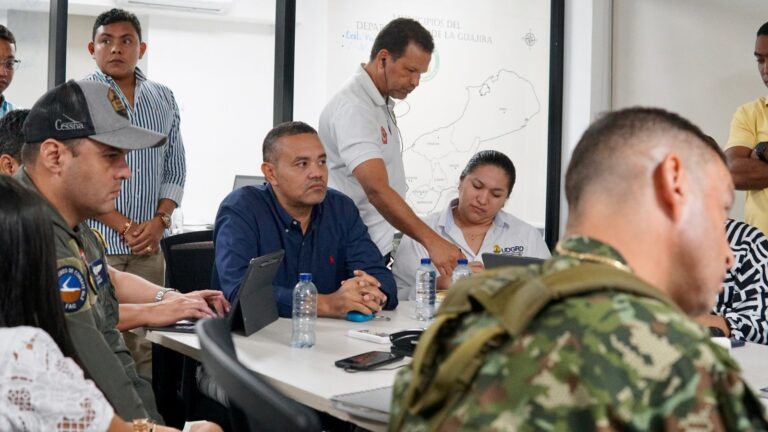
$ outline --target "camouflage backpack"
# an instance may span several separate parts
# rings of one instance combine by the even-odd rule
[[[583,263],[572,267],[541,276],[539,266],[514,267],[485,272],[475,277],[461,281],[450,290],[433,323],[421,336],[410,367],[412,379],[406,385],[402,400],[397,401],[389,427],[391,431],[401,430],[405,417],[423,419],[426,424],[422,425],[430,430],[437,429],[470,387],[476,373],[484,363],[485,352],[520,335],[540,312],[549,304],[567,297],[605,290],[620,291],[657,299],[679,311],[677,306],[657,290],[632,274],[604,264]],[[453,336],[466,316],[485,313],[493,317],[493,322],[465,339],[449,351],[442,348],[440,343]]]

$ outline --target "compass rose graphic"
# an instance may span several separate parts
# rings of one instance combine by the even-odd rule
[[[537,40],[536,36],[532,32],[529,28],[529,32],[528,32],[521,38],[524,42],[524,43],[530,47],[531,47],[536,44]]]

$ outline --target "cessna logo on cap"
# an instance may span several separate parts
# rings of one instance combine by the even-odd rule
[[[112,88],[108,88],[108,98],[115,112],[123,117],[128,118],[127,110],[122,102]]]
[[[59,131],[64,131],[84,129],[85,128],[82,122],[73,119],[65,114],[61,114],[68,120],[66,121],[58,118],[55,122],[55,129]]]

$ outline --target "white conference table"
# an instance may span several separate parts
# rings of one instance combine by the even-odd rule
[[[234,333],[233,337],[239,361],[262,376],[272,385],[289,397],[303,404],[370,430],[386,430],[386,425],[350,415],[333,407],[330,400],[332,396],[389,386],[393,385],[397,370],[379,370],[349,373],[335,366],[334,361],[369,351],[389,351],[391,346],[348,337],[347,332],[351,329],[376,329],[391,333],[408,329],[423,328],[424,323],[411,318],[413,307],[412,302],[401,302],[396,311],[382,311],[379,315],[389,317],[390,321],[381,319],[360,323],[337,319],[319,318],[316,329],[316,345],[308,349],[292,348],[289,344],[291,332],[291,319],[281,318],[248,338]],[[145,331],[145,337],[149,340],[200,361],[199,343],[196,335],[161,331]],[[408,363],[406,359],[383,366],[383,368],[394,368]]]
[[[760,389],[768,387],[768,368],[765,367],[768,360],[768,346],[754,343],[747,343],[744,346],[731,349],[731,354],[742,369],[742,375],[746,383],[760,396],[764,405],[768,408],[768,399],[761,394]]]
[[[348,330],[365,328],[382,330],[391,333],[407,329],[422,328],[424,323],[412,319],[413,302],[401,302],[396,311],[383,311],[380,315],[392,319],[388,321],[379,319],[362,323],[351,322],[337,319],[319,318],[316,331],[316,345],[309,349],[290,348],[291,320],[283,317],[249,337],[233,335],[238,358],[245,365],[262,376],[271,384],[289,397],[301,403],[367,429],[375,431],[386,429],[386,425],[350,415],[333,407],[330,400],[332,396],[389,386],[393,384],[397,370],[380,370],[367,372],[347,373],[333,364],[337,360],[372,350],[389,351],[389,346],[352,338],[346,335]],[[743,370],[744,380],[759,394],[760,388],[768,387],[768,370],[765,366],[768,355],[768,346],[750,343],[745,346],[731,349],[731,354]],[[196,335],[161,331],[145,331],[147,339],[200,361],[199,343]],[[391,368],[405,364],[407,359],[383,367]],[[764,404],[768,405],[768,399],[761,398]]]

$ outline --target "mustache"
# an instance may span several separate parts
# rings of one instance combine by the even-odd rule
[[[309,189],[318,186],[327,187],[327,182],[322,180],[319,180],[315,181],[307,182],[305,186],[305,189]]]

